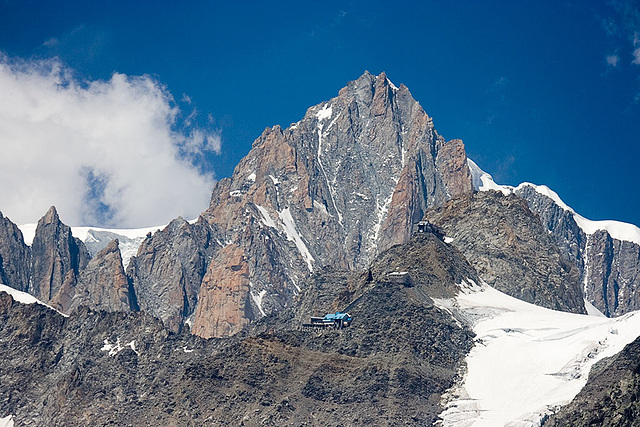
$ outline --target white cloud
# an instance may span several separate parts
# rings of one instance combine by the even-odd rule
[[[640,65],[640,46],[633,51],[633,54],[634,58],[632,62],[632,63],[638,65]]]
[[[617,67],[619,60],[620,59],[618,55],[614,54],[606,56],[606,60],[607,64],[613,67]]]
[[[107,81],[80,82],[73,78],[71,71],[55,60],[31,61],[12,59],[0,54],[0,211],[17,223],[36,222],[52,204],[57,207],[62,220],[71,225],[96,225],[130,227],[162,224],[179,215],[192,219],[207,207],[214,181],[212,174],[204,165],[205,152],[220,152],[220,139],[218,133],[187,126],[186,130],[176,131],[179,112],[166,88],[150,77],[133,77],[116,73]]]

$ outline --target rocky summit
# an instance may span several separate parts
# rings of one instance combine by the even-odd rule
[[[240,279],[239,274],[209,274],[200,301],[215,301],[216,310],[197,310],[193,332],[206,337],[238,332],[244,323],[285,307],[300,290],[309,274],[328,265],[343,269],[360,269],[365,267],[377,253],[395,244],[406,242],[427,208],[441,204],[452,196],[471,192],[472,187],[463,144],[460,140],[446,141],[435,130],[432,121],[405,86],[395,87],[384,73],[377,76],[366,73],[340,91],[338,97],[310,108],[302,120],[284,129],[278,126],[266,129],[254,143],[252,149],[236,168],[232,177],[221,180],[214,188],[210,207],[202,216],[222,233],[222,240],[236,249],[223,252],[228,261],[212,263],[209,269],[234,268],[247,272]],[[232,320],[223,320],[216,312],[219,308],[224,313],[237,312]],[[206,328],[203,324],[227,322],[221,330]],[[224,301],[217,294],[235,295]]]

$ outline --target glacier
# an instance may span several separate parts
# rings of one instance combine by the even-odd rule
[[[513,298],[483,283],[479,285],[472,283],[462,283],[458,297],[446,300],[434,300],[437,306],[448,311],[462,323],[469,324],[476,334],[476,343],[466,358],[466,371],[462,373],[462,381],[442,398],[445,409],[441,415],[440,425],[444,427],[461,426],[472,426],[476,427],[506,425],[517,427],[539,426],[546,416],[562,405],[569,403],[586,383],[590,369],[599,360],[616,354],[640,335],[640,310],[615,318],[608,318],[596,315],[583,315],[551,310]]]

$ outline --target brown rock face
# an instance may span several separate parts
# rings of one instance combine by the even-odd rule
[[[55,207],[51,207],[46,214],[38,223],[32,246],[32,267],[31,271],[32,285],[28,291],[41,301],[50,302],[61,288],[68,272],[72,271],[77,276],[80,270],[84,269],[89,260],[89,253],[82,242],[72,236],[70,227],[62,223],[59,218]]]
[[[471,178],[462,141],[458,140],[447,142],[435,131],[432,120],[404,86],[395,87],[383,73],[377,76],[366,73],[340,91],[338,97],[310,108],[304,118],[285,129],[278,126],[266,129],[254,143],[251,151],[235,169],[233,176],[216,183],[210,207],[202,216],[220,232],[220,240],[242,249],[248,268],[248,298],[215,298],[233,306],[218,309],[242,314],[249,305],[253,314],[258,316],[287,306],[315,270],[329,265],[342,269],[360,269],[366,267],[377,253],[391,246],[408,241],[414,224],[420,220],[429,207],[440,205],[453,196],[471,191]],[[228,286],[220,276],[207,274],[207,286],[225,293]],[[227,266],[216,260],[216,269],[224,272]],[[218,314],[206,317],[218,319]]]
[[[215,260],[211,263],[203,281],[193,325],[193,333],[204,338],[230,336],[239,331],[254,318],[249,301],[249,266],[245,258],[244,250],[236,245],[230,244],[221,250]]]
[[[123,266],[117,239],[113,240],[89,262],[87,266],[80,274],[77,281],[71,271],[66,279],[61,290],[51,302],[53,306],[64,312],[70,312],[81,306],[85,306],[106,311],[129,311],[134,303],[131,299],[128,282]],[[74,281],[78,283],[73,286]]]
[[[455,197],[462,194],[469,194],[472,190],[472,185],[471,174],[467,164],[467,158],[463,142],[459,139],[454,139],[441,146],[437,153],[436,162],[437,167],[442,175],[443,180],[447,193],[449,197]]]

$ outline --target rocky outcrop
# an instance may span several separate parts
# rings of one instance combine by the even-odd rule
[[[180,218],[174,220],[164,229],[148,236],[141,245],[136,256],[131,258],[127,273],[131,280],[139,308],[161,319],[171,331],[176,332],[181,330],[185,322],[195,311],[202,280],[213,256],[221,246],[214,228],[201,219],[192,224]]]
[[[486,283],[507,294],[528,302],[552,309],[577,313],[585,313],[578,270],[560,251],[536,215],[528,207],[523,199],[514,195],[505,196],[495,191],[487,191],[452,199],[442,207],[430,209],[425,218],[443,229],[452,242],[466,257]]]
[[[30,272],[30,249],[24,242],[23,236],[19,228],[0,212],[0,283],[22,291],[28,291]]]
[[[392,251],[372,267],[372,274],[357,275],[351,286],[333,274],[316,276],[287,309],[257,321],[230,340],[204,340],[189,334],[168,334],[161,322],[144,313],[111,313],[80,308],[67,319],[44,306],[18,304],[0,291],[0,402],[0,418],[12,413],[16,425],[64,426],[97,425],[220,425],[433,425],[442,409],[439,397],[453,384],[473,341],[473,333],[431,303],[431,297],[456,294],[456,280],[474,272],[455,249],[428,235]],[[354,291],[360,298],[349,308],[355,320],[351,327],[341,330],[305,331],[290,320],[305,307],[317,311],[338,305]],[[413,287],[387,281],[388,269],[417,272]],[[240,256],[240,249],[229,247],[226,252]],[[402,262],[402,253],[411,253],[410,261]],[[317,295],[323,295],[323,303],[314,304]],[[243,265],[238,258],[232,264]]]
[[[393,245],[409,241],[414,223],[418,222],[429,207],[439,205],[451,197],[471,191],[471,179],[462,142],[458,140],[447,142],[435,131],[432,121],[405,86],[395,87],[383,73],[377,76],[366,73],[340,91],[338,97],[310,108],[304,118],[285,129],[278,126],[266,129],[254,143],[252,149],[236,168],[232,177],[221,180],[214,188],[210,207],[202,216],[221,231],[223,241],[241,248],[247,261],[251,312],[260,316],[287,306],[313,271],[329,265],[342,269],[363,269],[377,254]],[[208,286],[221,292],[227,288],[212,276]],[[241,312],[243,307],[235,306],[228,311]],[[225,299],[232,305],[236,299]]]
[[[249,266],[245,258],[243,250],[232,243],[221,250],[211,264],[203,280],[193,326],[193,333],[206,338],[228,336],[235,334],[256,317],[252,311],[250,301]]]
[[[38,223],[32,249],[24,243],[22,234],[16,225],[0,214],[0,282],[19,290],[29,293],[66,314],[81,306],[110,311],[127,311],[137,308],[135,294],[129,285],[129,281],[125,273],[117,239],[110,242],[92,259],[83,243],[72,235],[71,229],[60,221],[56,210],[53,206]]]
[[[31,281],[28,292],[45,303],[51,301],[61,288],[68,274],[78,276],[80,270],[84,269],[88,262],[90,257],[86,248],[80,240],[72,236],[71,229],[60,221],[55,207],[51,207],[44,217],[39,220],[31,249],[32,257]]]
[[[640,337],[633,342],[627,345],[620,353],[599,362],[592,368],[587,383],[576,396],[571,403],[561,408],[544,423],[544,427],[577,426],[636,426],[640,417]]]
[[[607,231],[600,230],[586,237],[583,252],[583,257],[585,264],[583,272],[583,281],[586,298],[603,313],[610,317],[619,316],[640,309],[640,246],[636,243],[612,238]]]
[[[631,241],[615,239],[605,230],[598,230],[589,235],[582,230],[574,218],[574,212],[558,205],[554,200],[539,192],[531,185],[521,185],[514,191],[520,196],[526,199],[532,210],[537,213],[555,241],[565,255],[579,267],[583,292],[586,299],[608,317],[617,316],[640,309],[640,245]]]
[[[121,255],[119,249],[119,241],[114,239],[91,260],[77,278],[71,270],[68,274],[61,289],[51,301],[50,305],[65,313],[71,312],[82,306],[108,311],[128,311],[136,307],[135,296],[130,292],[128,279],[123,268]]]

